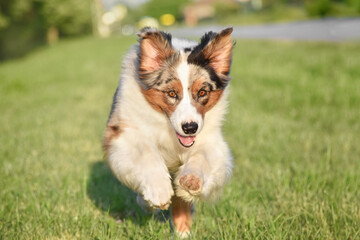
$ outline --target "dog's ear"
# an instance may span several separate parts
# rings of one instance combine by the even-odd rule
[[[225,85],[229,79],[228,75],[230,71],[231,62],[232,54],[232,49],[234,44],[230,36],[234,28],[227,28],[218,33],[216,33],[211,31],[202,36],[200,43],[191,53],[188,58],[188,62],[205,67],[209,65],[220,79],[223,79]]]
[[[164,62],[170,55],[174,53],[174,51],[171,45],[171,35],[157,30],[153,28],[145,28],[137,35],[140,36],[140,65],[139,67],[140,77],[141,78],[147,77],[145,76],[157,70],[162,66]]]
[[[227,76],[229,74],[230,70],[232,55],[233,42],[230,36],[234,28],[226,28],[219,33],[214,36],[207,45],[203,48],[202,53],[204,54],[204,58],[208,60],[210,65],[219,76],[223,75]]]

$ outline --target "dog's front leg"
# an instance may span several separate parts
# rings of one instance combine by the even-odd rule
[[[175,180],[176,190],[176,195],[189,202],[192,202],[201,199],[214,199],[218,194],[231,175],[232,165],[232,158],[229,149],[225,143],[221,144],[218,143],[217,148],[202,149],[190,157],[186,163],[181,167]]]
[[[211,170],[206,160],[204,155],[200,153],[197,154],[192,155],[184,165],[180,168],[177,176],[175,179],[176,195],[188,202],[192,202],[199,198],[203,194],[204,184],[206,178],[205,175]]]
[[[142,195],[143,199],[153,208],[167,209],[171,202],[171,198],[174,193],[171,183],[170,176],[164,161],[150,141],[149,143],[143,138],[139,137],[138,133],[124,130],[118,138],[112,140],[109,145],[108,151],[108,161],[111,168],[116,177],[125,185]]]

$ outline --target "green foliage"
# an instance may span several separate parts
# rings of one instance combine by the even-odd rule
[[[36,46],[40,45],[44,43],[47,30],[51,27],[55,27],[59,32],[61,36],[71,36],[78,35],[90,32],[91,28],[91,21],[90,0],[0,0],[0,60],[4,58],[21,56],[29,50]]]
[[[152,0],[148,2],[147,2],[144,8],[144,15],[153,17],[159,19],[161,15],[166,14],[170,14],[174,15],[177,20],[183,19],[182,18],[181,8],[185,5],[185,4],[189,2],[189,0],[179,0],[175,1],[163,0]]]
[[[323,17],[329,14],[331,10],[331,5],[330,0],[311,0],[307,1],[306,5],[305,5],[307,13],[311,16],[319,16]]]
[[[225,25],[243,25],[260,24],[264,24],[278,22],[300,21],[309,19],[309,17],[304,10],[298,7],[289,6],[279,4],[269,7],[260,11],[256,11],[248,12],[245,14],[237,13],[239,14],[228,14],[221,17],[220,16],[216,19],[218,23]]]
[[[17,21],[22,20],[27,17],[25,15],[30,13],[32,10],[34,1],[32,0],[14,0],[7,4],[9,4],[10,5],[8,11],[8,15],[13,21]],[[2,4],[6,3],[4,2],[9,2],[5,0]]]
[[[8,26],[9,22],[7,18],[3,15],[2,14],[0,11],[0,29],[2,29]]]
[[[31,15],[33,0],[4,0],[0,2],[0,32],[11,25],[12,24],[16,22],[23,22],[26,18],[28,19],[32,17],[28,15]]]
[[[240,5],[234,2],[229,3],[225,4],[223,2],[219,1],[218,1],[214,4],[215,10],[215,17],[219,19],[223,18],[225,16],[238,14],[241,7]]]
[[[282,4],[283,1],[279,0],[262,0],[263,7],[266,8],[271,8],[272,6]]]
[[[349,6],[353,9],[358,13],[360,13],[360,0],[348,0],[346,1],[348,5]]]
[[[42,6],[40,14],[43,16],[44,22],[47,27],[57,27],[62,35],[76,35],[84,33],[89,32],[91,28],[91,21],[90,0],[64,0],[60,1],[56,0],[41,0]]]
[[[224,132],[234,157],[234,172],[218,204],[204,203],[195,204],[194,239],[359,239],[360,219],[359,208],[360,190],[360,110],[360,72],[359,43],[311,43],[238,40],[234,52],[230,86],[229,113],[226,117]],[[172,232],[162,213],[157,216],[146,215],[136,206],[134,194],[116,180],[102,159],[101,141],[114,91],[117,85],[121,59],[130,45],[136,43],[136,38],[119,38],[99,39],[86,38],[74,40],[67,40],[32,53],[26,58],[0,64],[0,134],[0,238],[7,239],[172,239]]]
[[[125,17],[122,21],[122,24],[128,24],[133,25],[139,21],[143,16],[149,16],[149,15],[145,13],[145,6],[143,5],[136,8],[128,8],[128,15],[127,13]]]
[[[1,12],[0,19],[0,61],[9,57],[16,57],[45,42],[45,29],[42,23],[40,15],[35,14],[38,5],[32,0],[4,0],[0,2],[0,8]]]
[[[297,21],[308,20],[313,18],[324,17],[355,17],[360,15],[360,0],[348,0],[344,1],[334,0],[271,0],[263,2],[263,7],[258,9],[253,7],[248,3],[241,6],[244,11],[238,11],[237,13],[229,11],[223,14],[217,14],[216,21],[207,19],[202,21],[202,25],[209,22],[215,24],[219,23],[229,25],[267,24],[265,23]]]
[[[305,5],[305,9],[308,15],[311,16],[319,17],[332,16],[356,16],[360,14],[360,1],[358,0],[348,0],[344,2],[343,1],[319,0],[308,0]]]

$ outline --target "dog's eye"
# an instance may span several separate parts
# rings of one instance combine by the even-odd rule
[[[207,95],[207,91],[202,89],[198,92],[198,96],[201,97],[203,97]]]
[[[168,92],[168,96],[173,98],[177,98],[177,95],[175,91],[173,90],[172,90]]]

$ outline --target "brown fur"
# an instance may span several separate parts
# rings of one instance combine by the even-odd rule
[[[167,116],[171,116],[171,115],[175,110],[177,103],[181,100],[182,96],[182,91],[183,91],[181,83],[179,80],[174,80],[161,88],[163,89],[158,89],[152,88],[148,90],[142,90],[142,92],[149,104],[157,111],[161,113],[165,113]],[[175,99],[168,96],[168,91],[169,91],[173,89],[176,93],[179,99]]]
[[[197,110],[204,118],[205,113],[211,109],[218,101],[222,95],[223,94],[223,90],[216,90],[214,91],[208,92],[208,100],[206,104],[204,105],[196,105]]]
[[[175,227],[178,231],[182,233],[185,232],[189,232],[192,224],[192,204],[187,202],[176,196],[175,195],[172,199],[172,203],[171,208],[172,212],[172,216]]]
[[[103,144],[103,148],[106,156],[107,155],[108,155],[109,148],[111,144],[111,141],[119,137],[122,132],[124,128],[128,127],[128,123],[127,125],[123,120],[119,119],[117,111],[116,111],[112,113],[110,117],[105,130]]]
[[[223,91],[224,90],[210,90],[208,84],[207,86],[207,81],[200,79],[196,81],[195,81],[191,89],[191,93],[193,97],[194,101],[194,105],[196,108],[199,114],[200,114],[204,117],[205,113],[211,109],[215,105],[222,95]],[[201,89],[205,89],[207,91],[207,95],[203,97],[197,97],[198,93]]]

